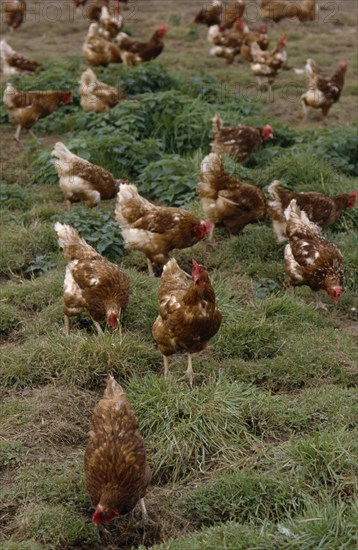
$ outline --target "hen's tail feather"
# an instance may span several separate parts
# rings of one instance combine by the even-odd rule
[[[283,213],[287,222],[287,233],[289,237],[306,238],[312,238],[316,237],[321,234],[321,229],[317,225],[310,221],[306,213],[298,207],[296,199],[292,199],[290,203]]]
[[[273,199],[278,200],[280,200],[280,197],[278,191],[282,189],[282,186],[280,181],[279,180],[275,180],[269,185],[268,190],[268,191]]]
[[[223,173],[223,167],[221,159],[219,155],[215,153],[211,153],[206,156],[203,160],[201,164],[201,179],[203,183],[207,183],[209,184],[214,182],[215,178],[219,175]]]
[[[64,256],[67,261],[90,259],[100,256],[84,239],[82,239],[79,235],[76,229],[70,226],[56,222],[54,227],[59,239],[59,246],[64,250]]]
[[[117,221],[122,228],[130,227],[131,223],[156,208],[153,204],[149,203],[147,200],[140,196],[136,187],[130,184],[120,183],[119,185],[118,200],[115,212]]]
[[[103,397],[109,399],[117,399],[125,395],[125,393],[123,389],[120,384],[116,381],[112,375],[109,375],[109,377],[107,381],[107,385],[104,391]]]
[[[71,162],[74,158],[78,157],[73,153],[61,142],[57,142],[52,152],[51,151],[51,156],[55,157],[61,161],[66,162]]]
[[[5,59],[7,55],[12,55],[15,53],[16,53],[11,47],[5,40],[1,40],[0,43],[0,57],[4,59]]]

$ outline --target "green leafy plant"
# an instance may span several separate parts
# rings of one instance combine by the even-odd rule
[[[140,192],[147,196],[151,200],[159,200],[162,204],[170,206],[181,206],[189,202],[195,198],[196,192],[195,190],[198,178],[193,168],[194,160],[182,158],[178,155],[166,155],[161,160],[151,163],[144,169],[140,175]]]
[[[110,259],[117,260],[123,256],[124,252],[124,246],[122,236],[118,224],[114,221],[111,212],[89,211],[82,206],[78,208],[66,213],[60,217],[56,217],[53,221],[59,221],[62,223],[67,224],[75,228],[84,239],[99,252]]]
[[[48,271],[56,266],[56,262],[51,258],[45,255],[36,255],[35,259],[31,261],[27,268],[26,267],[25,273],[29,273],[29,274],[37,276]]]

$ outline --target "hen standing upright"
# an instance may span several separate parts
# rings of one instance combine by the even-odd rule
[[[117,517],[129,513],[140,500],[144,523],[148,518],[144,502],[145,492],[151,480],[151,473],[146,457],[146,453],[143,438],[140,433],[137,419],[134,410],[128,401],[121,386],[110,376],[102,398],[95,407],[92,418],[92,424],[84,460],[85,484],[95,510],[92,517],[92,522],[96,525],[103,523],[108,523]]]
[[[65,196],[67,207],[70,208],[73,203],[83,201],[88,207],[93,208],[102,200],[108,200],[115,197],[119,188],[119,182],[112,175],[112,174],[103,168],[95,165],[71,152],[62,142],[57,142],[51,156],[56,157],[54,164],[59,177],[59,184]]]
[[[296,199],[297,206],[305,212],[310,220],[323,228],[335,223],[342,214],[344,209],[348,208],[352,208],[356,205],[357,192],[353,191],[349,194],[342,194],[329,196],[316,192],[304,192],[298,193],[282,187],[280,181],[276,180],[269,186],[268,190],[273,200],[269,204],[269,213],[273,222],[273,228],[279,242],[286,240],[286,222],[284,212],[292,199]]]
[[[164,48],[164,44],[163,39],[169,29],[165,25],[156,30],[148,42],[141,42],[131,39],[126,33],[122,32],[116,36],[115,41],[120,50],[123,62],[126,65],[134,65],[156,59],[162,52]]]
[[[36,139],[34,134],[32,128],[39,119],[47,117],[55,111],[59,107],[61,103],[68,104],[72,101],[72,91],[32,91],[28,92],[18,91],[8,83],[4,92],[3,100],[5,109],[8,111],[10,121],[18,124],[14,138],[18,141],[22,127],[28,129],[31,135]]]
[[[226,154],[230,156],[235,160],[239,162],[244,163],[254,150],[258,148],[263,142],[273,137],[273,128],[269,125],[255,128],[250,126],[242,125],[236,125],[224,126],[220,115],[215,115],[212,120],[213,124],[213,132],[214,140],[211,144],[211,149],[213,153],[222,154]]]
[[[175,259],[171,259],[164,267],[159,290],[159,315],[153,325],[152,333],[159,347],[164,359],[164,376],[168,375],[169,369],[168,356],[183,351],[188,354],[188,365],[186,373],[191,387],[193,382],[192,353],[200,352],[207,346],[208,342],[218,331],[220,327],[222,316],[215,302],[215,293],[210,283],[208,275],[204,268],[193,259],[192,281],[188,280],[188,275],[180,269]]]
[[[5,22],[13,32],[22,24],[26,11],[26,4],[25,0],[4,0],[4,6]]]
[[[291,286],[300,286],[307,285],[314,291],[325,290],[332,300],[338,301],[342,290],[343,280],[343,256],[337,247],[322,236],[320,228],[309,220],[305,212],[300,210],[294,198],[285,211],[287,226],[286,230],[288,242],[285,248],[285,270]]]
[[[67,225],[63,225],[57,222],[55,228],[59,238],[59,244],[63,249],[65,259],[69,262],[66,271],[64,283],[64,312],[65,328],[68,335],[70,330],[70,317],[86,311],[91,315],[98,333],[103,333],[99,323],[105,320],[110,327],[114,328],[118,325],[121,312],[128,305],[130,285],[129,278],[125,272],[118,266],[108,261],[99,254],[79,236],[75,229]]]
[[[169,261],[169,252],[174,249],[181,249],[191,247],[202,239],[209,233],[211,225],[208,221],[201,220],[191,213],[179,208],[156,206],[140,196],[135,186],[127,184],[120,184],[120,189],[118,195],[118,202],[116,210],[116,218],[121,228],[126,247],[142,251],[147,256],[149,275],[154,276],[152,262],[162,265]]]
[[[251,53],[253,61],[251,64],[251,72],[257,77],[258,85],[261,86],[261,78],[267,78],[269,89],[271,91],[273,83],[279,73],[287,63],[286,40],[285,36],[282,36],[278,42],[275,49],[271,52],[262,50],[259,45],[255,42],[251,44]]]
[[[241,181],[225,171],[219,155],[212,153],[203,159],[201,166],[201,182],[197,188],[197,192],[201,199],[202,206],[204,213],[213,224],[210,239],[213,235],[214,225],[224,226],[229,230],[231,234],[237,234],[247,225],[251,223],[255,223],[266,218],[267,212],[267,204],[265,196],[261,190],[255,186]]]
[[[308,59],[305,67],[309,88],[301,97],[301,103],[304,118],[307,118],[307,108],[308,106],[315,109],[320,109],[326,121],[330,109],[334,103],[339,101],[344,85],[345,75],[348,69],[348,63],[345,61],[340,61],[338,66],[333,74],[330,78],[324,78],[320,70],[312,59]]]

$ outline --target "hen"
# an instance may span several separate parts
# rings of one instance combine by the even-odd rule
[[[148,42],[140,42],[132,39],[124,32],[118,34],[115,40],[120,50],[123,62],[126,65],[134,65],[152,60],[158,57],[162,52],[164,48],[164,44],[163,39],[168,30],[166,26],[162,26],[156,31]]]
[[[102,200],[107,200],[115,197],[119,188],[119,182],[115,180],[111,173],[104,169],[91,163],[68,150],[63,143],[57,142],[51,155],[56,158],[54,164],[59,177],[59,184],[65,196],[67,206],[71,207],[72,203],[83,201],[90,208],[95,207]]]
[[[91,315],[98,333],[103,333],[99,322],[106,321],[109,326],[113,328],[117,327],[122,309],[128,306],[130,285],[128,275],[118,266],[108,261],[99,254],[79,236],[75,229],[67,225],[63,225],[57,222],[55,228],[59,238],[59,244],[63,249],[65,259],[69,262],[66,269],[64,284],[64,313],[65,329],[68,335],[70,331],[70,317],[86,311]]]
[[[111,40],[116,37],[121,30],[123,26],[123,18],[119,12],[119,6],[115,6],[114,16],[111,16],[106,6],[103,6],[99,20],[99,28],[98,32],[107,40]]]
[[[98,80],[95,74],[91,69],[87,69],[81,76],[80,95],[80,106],[86,111],[92,111],[98,113],[106,112],[113,108],[119,101],[125,99],[125,95],[118,89],[99,81]]]
[[[304,118],[307,118],[307,106],[316,109],[320,109],[326,121],[329,112],[333,104],[339,101],[343,89],[345,77],[348,67],[348,63],[345,61],[340,61],[338,66],[333,74],[330,78],[323,77],[320,70],[314,62],[313,60],[308,59],[305,67],[309,88],[301,97],[301,102]]]
[[[212,5],[205,5],[200,11],[195,18],[193,22],[195,24],[201,24],[205,25],[209,27],[215,25],[220,25],[221,21],[220,17],[223,10],[223,6],[221,0],[213,0]]]
[[[325,290],[332,300],[338,301],[342,290],[343,280],[343,260],[342,255],[338,248],[322,236],[320,228],[309,220],[305,212],[300,210],[294,198],[285,210],[286,228],[288,243],[285,248],[285,269],[290,285],[295,286],[307,285],[314,291]]]
[[[25,0],[6,0],[2,3],[4,4],[4,8],[5,22],[13,32],[22,24],[26,11],[26,4]]]
[[[153,325],[152,332],[164,359],[164,376],[168,376],[169,368],[168,356],[183,351],[188,354],[188,365],[186,373],[191,387],[193,382],[192,354],[199,352],[207,346],[208,342],[218,331],[220,327],[222,316],[215,302],[215,293],[210,283],[208,275],[204,268],[193,259],[193,267],[191,281],[186,273],[180,269],[175,259],[171,259],[164,267],[161,279],[159,293],[159,314]]]
[[[262,16],[277,22],[285,18],[291,18],[296,17],[301,21],[314,21],[318,12],[317,0],[301,0],[299,5],[283,0],[262,0],[261,3]]]
[[[261,50],[266,51],[269,45],[269,41],[267,31],[267,27],[265,24],[261,24],[257,32],[251,31],[245,34],[242,42],[240,48],[240,53],[241,57],[247,61],[252,62],[253,58],[251,50],[252,43],[257,43]]]
[[[46,117],[54,112],[62,103],[66,105],[72,102],[72,91],[34,91],[28,92],[18,91],[8,83],[4,92],[3,100],[4,106],[8,113],[10,121],[18,125],[15,135],[15,139],[19,141],[20,132],[22,128],[28,129],[31,135],[36,139],[36,137],[32,130],[32,128],[39,119]]]
[[[341,194],[333,196],[329,196],[316,192],[303,192],[299,193],[291,191],[282,187],[280,181],[275,180],[269,187],[268,190],[273,200],[269,204],[269,212],[273,222],[273,228],[279,242],[286,240],[286,223],[284,211],[294,198],[298,207],[305,212],[309,219],[311,221],[323,228],[335,223],[340,217],[346,208],[353,208],[356,204],[357,192],[353,191],[349,194]]]
[[[242,18],[245,10],[245,0],[233,0],[230,4],[224,7],[221,16],[220,20],[220,24],[221,30],[225,30],[231,28],[239,18]]]
[[[103,523],[108,523],[114,519],[131,511],[140,500],[141,509],[144,523],[148,518],[144,502],[145,492],[151,480],[151,471],[147,461],[144,441],[139,429],[137,417],[122,388],[110,375],[102,399],[98,402],[93,412],[91,429],[84,459],[85,485],[95,510],[92,516],[92,522],[97,526]]]
[[[241,45],[247,33],[249,33],[249,29],[242,18],[239,18],[236,22],[233,29],[226,31],[221,30],[221,27],[217,25],[210,27],[208,31],[208,41],[214,44],[210,51],[210,55],[225,58],[228,64],[231,64],[234,60],[235,56],[239,54]]]
[[[90,26],[82,48],[83,53],[88,63],[94,66],[107,66],[111,63],[122,63],[121,53],[118,47],[98,34],[98,24],[93,22]]]
[[[39,70],[43,69],[43,66],[39,63],[35,61],[28,59],[15,51],[5,40],[1,40],[0,45],[0,55],[2,67],[2,71],[5,76],[19,75],[20,76],[25,75],[32,74]]]
[[[257,77],[258,85],[261,86],[261,78],[265,78],[267,79],[270,91],[271,91],[273,83],[279,73],[287,63],[286,40],[285,36],[282,36],[278,42],[275,49],[271,52],[263,51],[257,43],[255,42],[251,44],[251,53],[253,61],[251,65],[251,72]]]
[[[224,6],[220,0],[214,0],[211,5],[207,5],[203,7],[193,21],[194,24],[202,24],[210,27],[214,25],[220,25],[222,31],[223,31],[232,27],[237,19],[243,16],[245,9],[245,0],[233,0],[228,6]]]
[[[118,202],[116,210],[116,218],[121,228],[126,248],[142,251],[147,256],[149,275],[154,276],[152,262],[163,266],[169,259],[169,254],[171,250],[191,247],[205,237],[210,232],[211,222],[201,220],[191,213],[179,208],[156,206],[140,196],[135,186],[127,184],[120,184],[120,189],[118,195]]]
[[[231,234],[237,234],[247,225],[251,223],[255,223],[266,218],[267,212],[267,205],[265,196],[261,190],[257,187],[239,180],[225,171],[219,155],[212,153],[203,159],[201,166],[201,173],[200,177],[201,181],[197,189],[197,193],[201,198],[202,207],[205,215],[213,224],[210,237],[212,237],[214,225],[227,227]]]
[[[78,10],[81,5],[85,7],[85,13],[88,18],[93,21],[99,21],[101,17],[103,7],[108,9],[110,4],[109,0],[73,0]],[[114,6],[114,10],[115,14],[119,13],[119,0],[114,0],[113,4]]]
[[[225,154],[229,155],[238,162],[244,163],[254,150],[258,148],[263,142],[273,137],[273,128],[269,125],[256,128],[244,125],[236,125],[224,126],[222,120],[219,115],[215,115],[212,120],[213,124],[213,134],[214,140],[211,144],[211,151],[220,155]]]

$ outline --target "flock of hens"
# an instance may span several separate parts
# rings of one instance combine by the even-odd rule
[[[343,258],[337,247],[323,236],[322,229],[335,222],[346,208],[355,207],[357,193],[328,196],[316,192],[297,193],[286,189],[276,180],[268,188],[272,200],[268,201],[262,191],[254,185],[240,181],[224,169],[220,154],[226,154],[242,164],[263,141],[272,138],[273,127],[224,126],[219,114],[214,116],[212,152],[203,159],[197,191],[207,220],[203,220],[182,209],[154,205],[141,196],[135,186],[115,179],[107,170],[76,156],[59,141],[52,152],[61,187],[68,206],[81,201],[92,208],[101,201],[118,197],[115,214],[127,248],[141,251],[147,256],[149,275],[154,276],[153,264],[163,266],[159,294],[159,313],[153,325],[152,334],[164,358],[164,376],[169,374],[168,356],[185,351],[188,355],[187,379],[193,384],[192,354],[201,351],[219,330],[222,318],[208,274],[194,259],[191,276],[184,272],[170,255],[172,250],[190,247],[206,237],[212,241],[215,226],[224,227],[235,236],[248,224],[271,218],[279,242],[287,241],[284,253],[284,267],[291,286],[308,285],[313,291],[324,290],[335,302],[340,298],[343,282]],[[119,384],[110,376],[104,395],[95,408],[85,458],[85,476],[86,486],[95,509],[92,520],[97,526],[130,511],[140,501],[144,521],[148,518],[143,498],[151,477],[143,441],[135,414]],[[74,228],[56,222],[55,228],[67,263],[64,285],[65,330],[70,333],[70,317],[88,311],[99,333],[103,331],[99,323],[105,321],[113,329],[119,325],[121,312],[128,304],[130,292],[129,277],[121,267],[105,259],[81,238]],[[257,31],[250,31],[244,19],[245,0],[237,0],[225,7],[220,0],[200,10],[194,23],[207,25],[212,55],[223,57],[231,64],[237,54],[250,62],[253,74],[272,83],[287,61],[285,36],[281,38],[273,51],[268,51],[269,42],[266,25],[262,23]],[[91,66],[119,63],[132,65],[156,58],[163,50],[166,27],[159,28],[147,43],[138,42],[122,32],[123,21],[117,0],[111,6],[109,0],[74,0],[75,5],[86,4],[87,15],[92,20],[83,47],[83,54]],[[19,139],[21,128],[32,129],[37,120],[54,112],[62,104],[71,102],[71,91],[43,91],[21,92],[8,83],[4,95],[4,104],[11,122],[18,124],[15,138]],[[313,60],[308,59],[305,69],[310,89],[301,97],[303,107],[321,108],[324,117],[342,92],[347,63],[342,60],[331,78],[325,78]],[[81,75],[81,108],[101,113],[110,109],[125,96],[118,90],[98,81],[93,70],[89,68]],[[296,17],[301,21],[312,21],[316,18],[317,0],[301,0],[300,5],[278,0],[262,0],[262,16],[277,21],[285,17]],[[43,69],[40,64],[18,54],[3,40],[0,45],[3,70],[6,75],[27,75]],[[13,31],[21,25],[26,9],[25,0],[5,0],[6,21]]]

